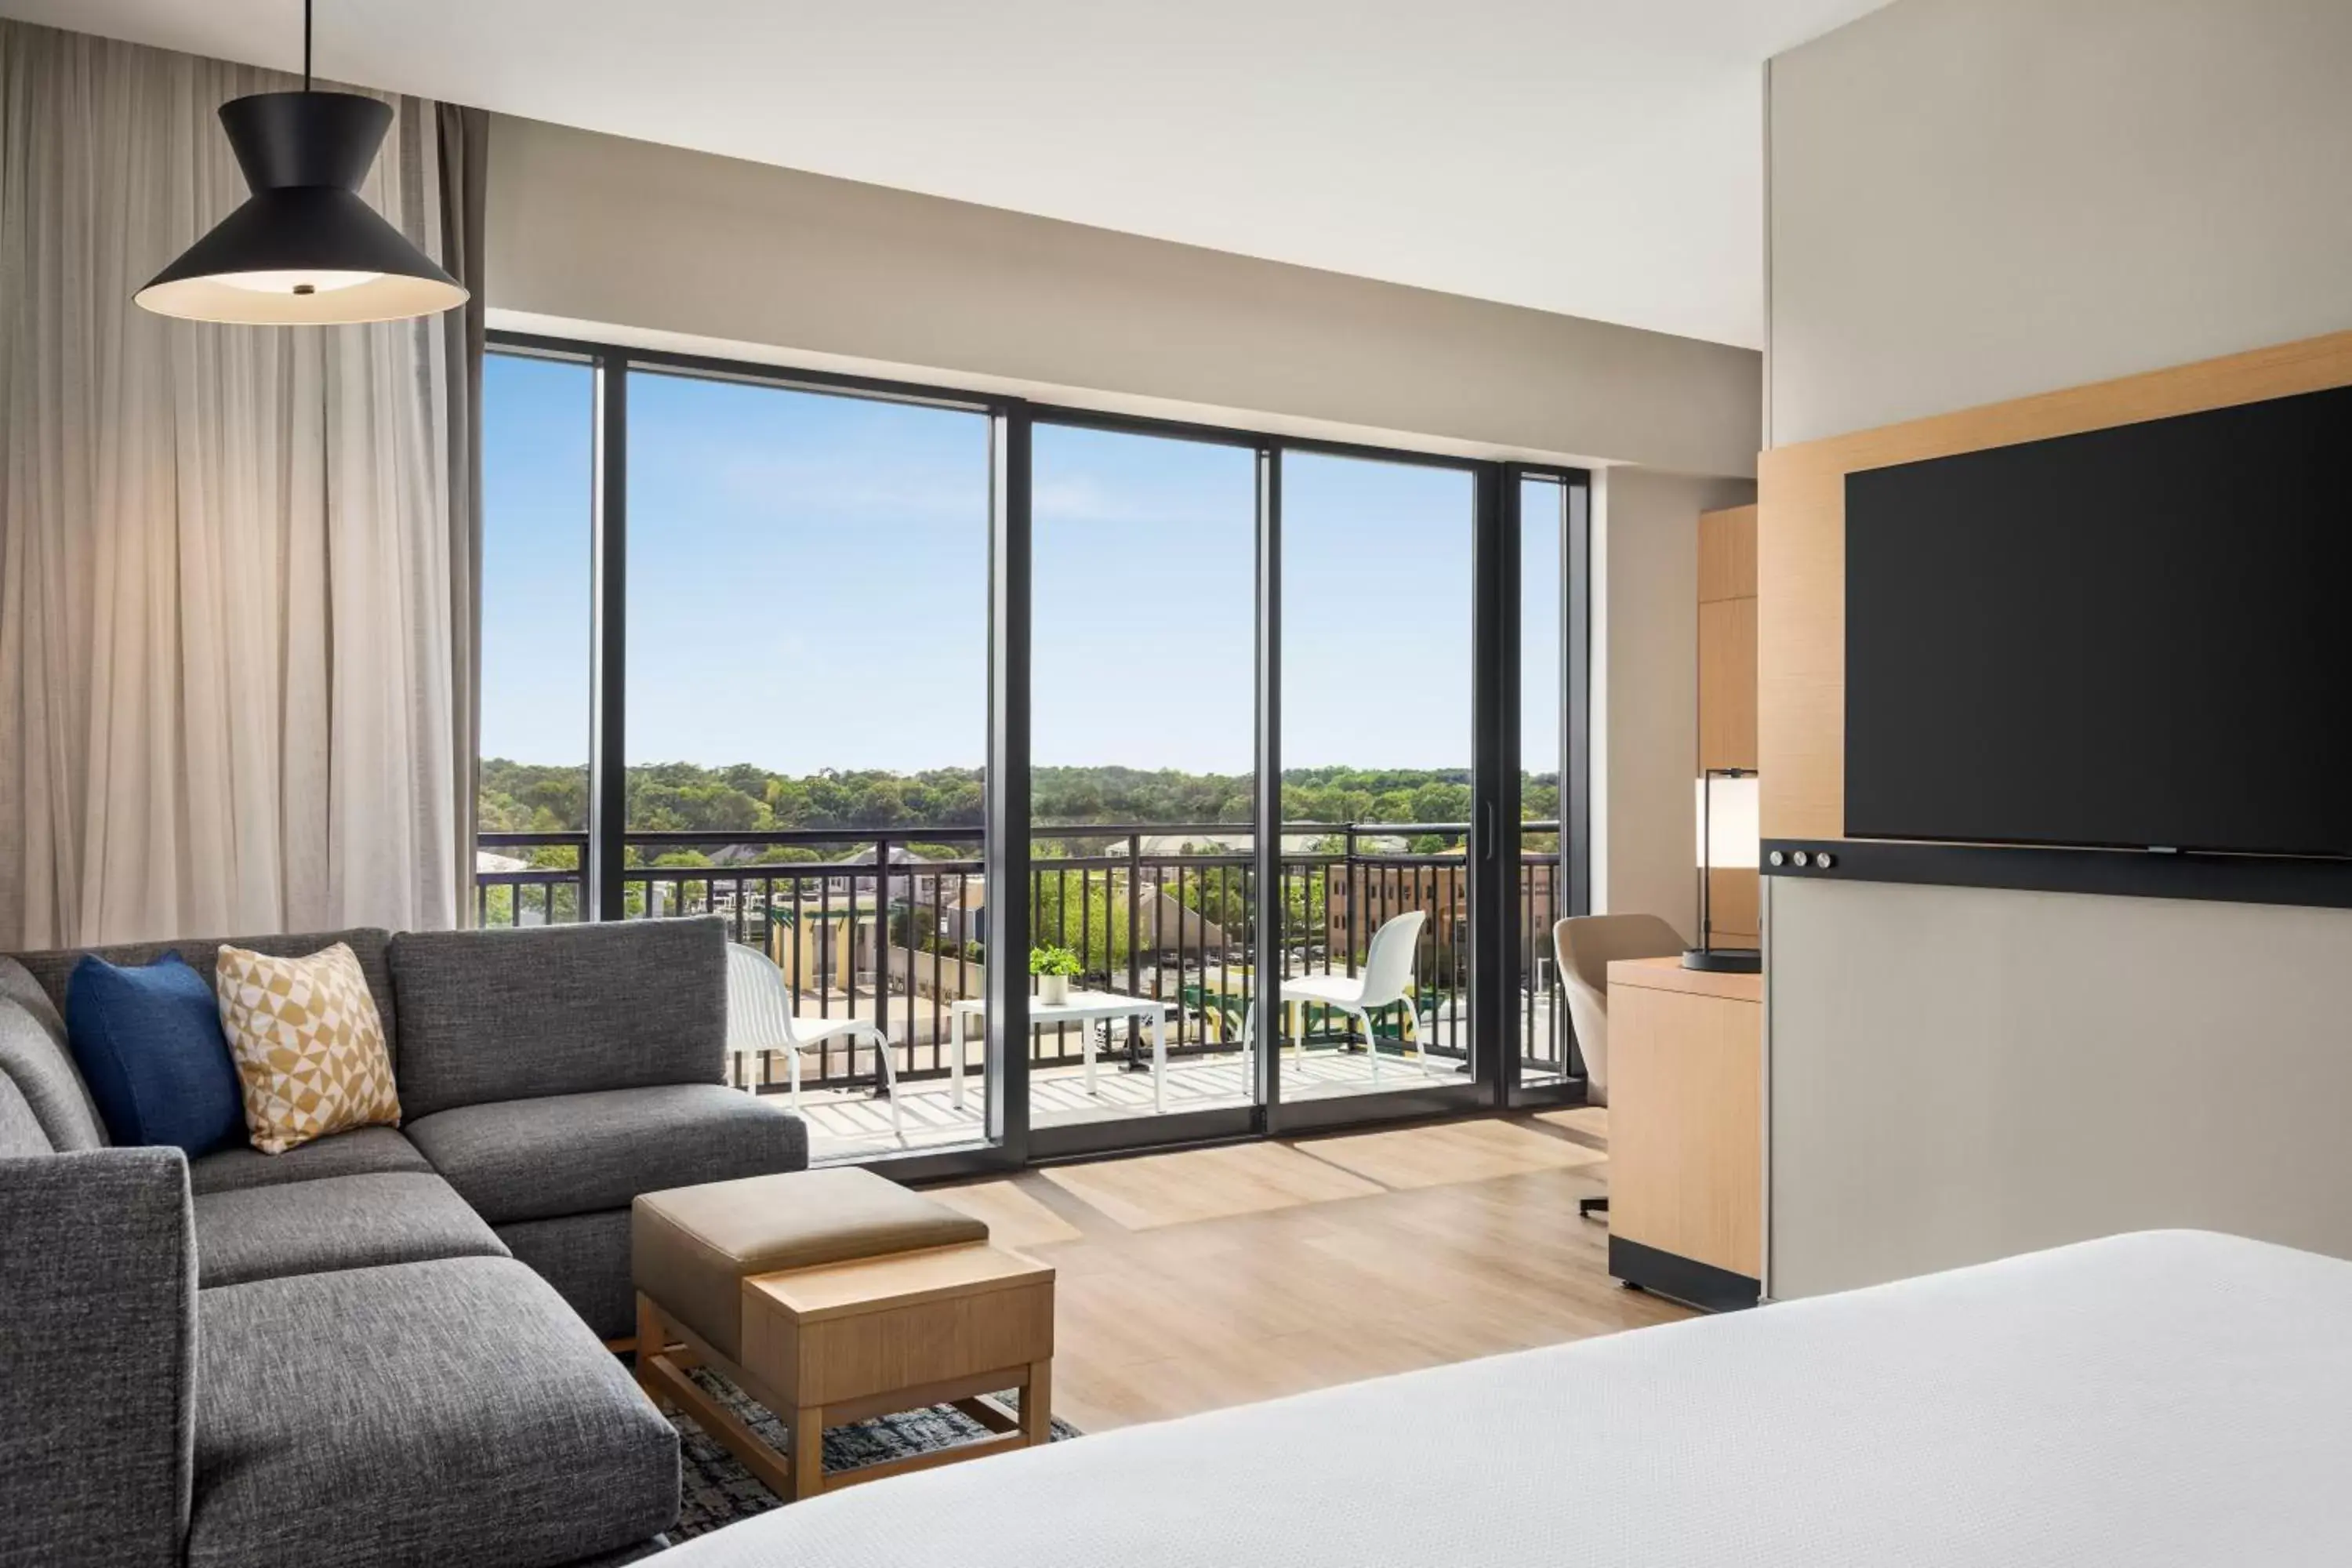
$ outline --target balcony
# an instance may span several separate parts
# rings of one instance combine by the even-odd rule
[[[976,828],[913,826],[875,834],[827,829],[628,834],[623,879],[628,917],[718,914],[733,940],[762,948],[787,977],[802,1013],[872,1021],[892,1044],[902,1130],[894,1133],[873,1050],[835,1038],[803,1053],[802,1093],[815,1159],[840,1160],[977,1141],[983,1094],[952,1095],[953,1003],[984,994],[989,927]],[[1256,876],[1248,826],[1233,824],[1053,826],[1034,831],[1030,888],[1033,941],[1077,953],[1084,972],[1074,984],[1168,1003],[1166,1086],[1155,1095],[1147,1028],[1127,1021],[1037,1027],[1029,1048],[1033,1125],[1126,1118],[1249,1102],[1240,1051],[1241,1023],[1253,999]],[[1307,1004],[1286,1008],[1281,1023],[1285,1097],[1292,1100],[1400,1089],[1468,1069],[1466,824],[1308,823],[1286,825],[1282,857],[1283,975],[1352,973],[1373,930],[1409,909],[1426,912],[1411,996],[1374,1020],[1370,1042],[1346,1017]],[[480,834],[476,917],[486,927],[574,921],[586,907],[584,832]],[[1523,1082],[1541,1082],[1580,1073],[1552,961],[1549,931],[1559,907],[1556,858],[1524,854],[1517,890],[1522,944],[1517,1030]],[[786,1063],[739,1063],[747,1090],[783,1095]],[[964,1047],[967,1085],[977,1088],[984,1047],[976,1027]],[[1088,1089],[1084,1030],[1093,1030],[1099,1067]],[[1527,822],[1530,838],[1557,834],[1557,823]]]

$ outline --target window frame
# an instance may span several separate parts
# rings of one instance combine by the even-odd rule
[[[1591,472],[1578,467],[1476,458],[1107,411],[968,389],[492,328],[486,352],[587,363],[594,373],[589,826],[583,918],[623,919],[626,769],[628,374],[642,371],[970,411],[990,419],[989,706],[983,854],[992,948],[1025,950],[1031,832],[1032,434],[1037,423],[1226,445],[1253,451],[1257,462],[1255,796],[1258,973],[1279,973],[1282,459],[1289,452],[1460,470],[1473,479],[1473,818],[1470,843],[1472,1075],[1468,1080],[1340,1099],[1284,1101],[1276,1052],[1260,1050],[1253,1105],[1032,1130],[1029,1114],[1028,989],[1023,965],[988,965],[989,1063],[982,1077],[987,1143],[868,1160],[903,1180],[929,1180],[1142,1149],[1245,1140],[1530,1105],[1582,1103],[1581,1078],[1525,1088],[1519,1083],[1518,956],[1530,934],[1516,931],[1521,847],[1519,633],[1521,481],[1533,479],[1563,486],[1559,886],[1566,912],[1587,913],[1591,900]],[[1273,994],[1259,994],[1261,1038],[1271,1038]]]

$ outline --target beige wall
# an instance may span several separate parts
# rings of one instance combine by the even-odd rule
[[[1593,573],[1603,590],[1595,607],[1594,760],[1596,792],[1594,893],[1600,911],[1657,913],[1689,939],[1696,929],[1694,797],[1697,747],[1697,599],[1698,513],[1754,500],[1753,484],[1614,468],[1596,478]]]
[[[2336,0],[1903,0],[1770,66],[1770,397],[1773,440],[1792,442],[2352,326],[2352,8]],[[2352,1099],[2352,1051],[2339,973],[2352,959],[2352,913],[2141,900],[1769,879],[1771,1293],[1797,1297],[2122,1229],[2165,1224],[2206,1225],[2352,1255],[2352,1147],[2339,1112]]]
[[[1903,0],[1770,62],[1770,444],[1789,444],[2352,327],[2352,6],[2340,0]]]
[[[1109,394],[1423,437],[1479,448],[1636,463],[1690,472],[1751,476],[1760,405],[1760,359],[1754,352],[1247,258],[503,116],[492,127],[488,302],[496,311],[648,330],[1040,387]]]
[[[1783,1298],[1859,1285],[2122,1230],[2177,1226],[2218,1228],[2352,1257],[2352,1142],[2343,1131],[2352,1075],[2340,973],[2352,955],[2352,911],[1767,879],[1771,887],[1770,992],[1773,1294]]]

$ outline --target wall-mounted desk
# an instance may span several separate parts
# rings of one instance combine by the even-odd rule
[[[1760,1291],[1762,1210],[1762,975],[1686,971],[1676,958],[1622,960],[1609,965],[1611,1271],[1616,1278],[1711,1310],[1753,1305]]]

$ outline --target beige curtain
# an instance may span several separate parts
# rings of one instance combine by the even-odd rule
[[[194,934],[456,923],[465,904],[473,580],[467,541],[468,398],[451,399],[452,364],[464,342],[438,320],[325,330],[214,327],[164,320],[131,306],[132,291],[246,195],[213,112],[228,97],[299,85],[274,73],[14,23],[0,23],[0,949]],[[431,255],[444,252],[437,106],[395,99],[395,120],[365,194]]]

